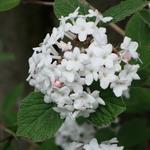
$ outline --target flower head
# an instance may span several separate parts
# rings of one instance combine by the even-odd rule
[[[113,44],[110,43],[107,37],[107,31],[105,27],[100,27],[100,22],[107,23],[105,22],[111,21],[112,17],[104,17],[96,10],[89,10],[89,13],[85,15],[81,15],[78,7],[75,11],[67,16],[62,16],[60,19],[60,23],[58,27],[54,27],[51,35],[48,33],[42,43],[38,47],[34,48],[34,52],[32,56],[29,60],[29,76],[27,79],[30,85],[36,87],[34,88],[44,94],[44,102],[50,104],[48,103],[53,103],[56,105],[53,108],[55,111],[60,113],[61,118],[65,118],[69,116],[76,118],[80,116],[87,117],[92,113],[101,105],[105,106],[105,97],[102,98],[100,92],[96,90],[98,90],[111,88],[117,97],[122,96],[128,91],[131,84],[133,80],[139,80],[140,78],[137,73],[140,65],[132,65],[129,63],[132,58],[137,59],[139,56],[137,52],[138,43],[133,41],[128,37],[126,37],[121,45],[120,51],[115,52]],[[80,144],[79,142],[70,144],[70,147],[76,149]],[[92,87],[96,82],[100,83],[99,89],[93,90]]]

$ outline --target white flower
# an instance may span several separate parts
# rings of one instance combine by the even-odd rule
[[[98,57],[99,59],[99,63],[100,61],[102,66],[103,65],[107,67],[108,68],[112,68],[114,64],[114,63],[118,58],[118,56],[116,54],[112,53],[112,50],[113,48],[111,44],[108,44],[104,46],[99,47],[98,45],[95,44],[97,43],[93,43],[89,46],[89,50],[90,48],[92,52],[93,50],[94,55]]]
[[[71,82],[66,82],[66,85],[72,90],[76,93],[82,93],[83,91],[84,79],[82,78],[79,77],[81,76],[76,76],[74,81],[70,83]]]
[[[52,58],[50,54],[48,53],[38,53],[34,52],[32,56],[32,57],[29,58],[29,65],[30,69],[29,67],[29,73],[35,73],[33,72],[37,69],[43,68],[42,67],[51,65],[52,61]]]
[[[88,113],[90,114],[92,109],[92,111],[98,108],[99,104],[105,105],[105,102],[99,97],[98,96],[99,93],[96,91],[94,91],[94,92],[90,94],[91,93],[84,92],[80,94],[71,94],[70,96],[73,101],[74,99],[74,108],[78,111],[77,115],[79,116],[83,116],[81,115],[85,113],[84,112],[88,114]],[[80,112],[81,110],[81,114]]]
[[[28,78],[27,77],[27,81],[29,81],[30,85],[33,86],[40,91],[44,93],[45,93],[52,88],[52,83],[55,79],[56,76],[55,73],[54,69],[56,65],[55,63],[51,64],[52,62],[52,58],[50,54],[48,53],[38,53],[34,52],[33,56],[29,59],[29,65],[30,67],[29,72],[30,74]]]
[[[93,96],[97,101],[98,102],[100,103],[98,104],[105,105],[105,102],[104,101],[99,95],[100,92],[96,90],[92,92],[91,95],[92,96]]]
[[[98,69],[96,65],[90,64],[85,66],[87,67],[85,68],[87,68],[84,75],[85,77],[85,81],[86,85],[91,85],[95,79],[96,82],[98,79]]]
[[[53,110],[59,113],[60,113],[61,120],[62,119],[64,119],[69,116],[73,116],[72,113],[74,110],[74,109],[73,105],[66,105],[62,107],[53,107]]]
[[[100,147],[100,150],[122,150],[125,148],[122,146],[118,146],[117,144],[118,142],[116,138],[115,138],[111,139],[112,140],[102,142],[99,147]]]
[[[94,135],[96,132],[94,128],[91,124],[83,123],[85,124],[77,124],[75,120],[71,117],[67,117],[64,123],[58,131],[55,137],[55,141],[57,145],[58,145],[65,150],[102,150],[123,150],[123,147],[117,145],[118,142],[116,138],[114,138],[108,141],[105,141],[100,144],[98,144],[98,142],[96,138],[94,138]]]
[[[129,60],[133,58],[138,58],[138,54],[136,51],[138,45],[136,42],[132,42],[130,38],[125,37],[124,41],[121,45],[121,51],[116,54],[113,50],[113,46],[108,40],[106,32],[106,28],[102,27],[98,24],[100,21],[105,22],[110,21],[113,17],[104,17],[97,11],[89,10],[89,13],[86,15],[79,15],[79,7],[75,11],[67,16],[62,16],[60,19],[60,23],[58,27],[54,27],[51,35],[47,34],[45,38],[39,47],[33,48],[34,52],[32,56],[29,60],[29,75],[27,80],[31,86],[34,86],[35,90],[42,92],[44,95],[44,103],[54,103],[55,106],[53,108],[55,111],[60,113],[61,118],[65,118],[69,116],[76,118],[80,116],[87,117],[92,113],[95,112],[99,105],[105,105],[105,101],[101,98],[98,91],[91,90],[95,82],[100,82],[100,86],[102,89],[106,89],[110,86],[117,97],[122,96],[128,91],[131,84],[133,80],[139,80],[140,78],[137,73],[140,65],[130,65]],[[70,149],[76,149],[76,144],[78,145],[80,143],[72,141]],[[127,62],[122,64],[122,61]],[[83,149],[82,145],[80,148]],[[92,93],[89,91],[94,91]]]
[[[84,147],[82,147],[86,150],[101,150],[97,141],[97,139],[93,138],[90,142],[89,144],[84,145]]]
[[[56,144],[60,146],[65,150],[83,150],[83,147],[84,143],[88,143],[93,137],[95,133],[95,130],[92,125],[88,124],[78,125],[74,119],[70,117],[67,117],[64,123],[58,131],[56,135],[55,140]]]
[[[123,95],[128,89],[129,85],[130,86],[133,79],[135,80],[139,80],[140,78],[138,74],[137,75],[137,71],[139,67],[139,65],[132,65],[126,64],[124,68],[124,70],[122,70],[119,74],[118,79],[111,84],[111,88],[113,88],[113,91],[117,97],[119,97]]]
[[[138,70],[140,66],[138,65],[133,65],[127,64],[124,66],[124,70],[121,71],[119,75],[120,78],[126,80],[126,79],[130,81],[135,80],[140,80],[140,78],[138,74],[137,73]]]
[[[131,82],[127,80],[122,79],[120,78],[119,80],[119,77],[116,81],[112,82],[110,87],[113,89],[114,94],[118,97],[122,96],[123,95],[123,91],[124,93],[127,89],[128,91],[128,88],[131,84]]]
[[[59,73],[60,81],[64,82],[67,81],[72,83],[75,79],[75,77],[76,73],[72,70],[70,70],[66,69],[66,65],[68,64],[66,60],[62,60],[61,64],[59,65],[58,66],[57,71],[58,75]]]
[[[66,18],[69,19],[73,19],[77,17],[78,17],[79,11],[80,8],[78,7],[74,12],[69,14]]]
[[[121,145],[120,147],[115,143],[118,143],[117,139],[115,138],[109,141],[102,142],[99,146],[97,139],[93,138],[90,142],[89,144],[84,145],[83,149],[84,148],[86,150],[123,150],[123,148]]]
[[[101,68],[99,72],[100,84],[101,88],[104,89],[108,88],[109,84],[117,79],[117,75],[116,77],[115,73],[113,69],[103,68],[105,67]]]
[[[92,34],[93,32],[94,23],[92,22],[86,22],[86,20],[82,18],[77,18],[77,19],[74,25],[71,27],[70,31],[76,34],[78,34],[78,37],[80,41],[85,41],[88,35]]]
[[[95,20],[96,24],[100,22],[101,21],[105,23],[109,22],[114,18],[110,17],[102,17],[104,16],[97,11],[99,10],[95,10],[95,11],[91,9],[89,11],[89,15],[88,13],[87,17],[96,17],[96,22]]]
[[[58,28],[58,32],[61,39],[63,39],[65,34],[67,34],[67,33],[70,29],[72,26],[72,24],[68,22],[66,22],[67,20],[67,18],[62,16],[60,19],[60,26]]]
[[[106,28],[100,27],[102,28],[96,28],[93,33],[94,39],[99,46],[101,46],[106,45],[108,41],[107,42]]]
[[[83,144],[81,143],[73,142],[68,144],[63,148],[66,150],[82,150],[81,147]]]
[[[26,80],[29,80],[29,84],[32,86],[33,86],[38,90],[45,94],[46,94],[49,89],[50,91],[52,87],[52,83],[54,79],[55,81],[55,75],[52,68],[45,68],[43,69],[39,72],[35,74],[28,76],[31,77]]]
[[[79,48],[75,47],[73,51],[71,52],[65,52],[64,54],[64,58],[67,60],[66,65],[66,69],[69,70],[73,70],[77,71],[79,70],[83,70],[84,66],[83,67],[83,63],[88,60],[88,56],[85,54],[81,53]]]
[[[61,39],[62,34],[61,36],[61,31],[60,33],[58,29],[54,27],[52,31],[52,33],[48,41],[48,46],[50,46],[56,43],[56,42],[60,37]]]
[[[66,43],[62,41],[59,41],[61,42],[56,45],[63,51],[71,50],[72,48],[71,42]]]
[[[63,107],[65,105],[72,105],[73,102],[71,100],[69,96],[70,92],[70,89],[67,87],[65,86],[61,88],[56,88],[58,89],[54,90],[54,92],[52,92],[50,96],[51,98],[51,100],[52,98],[54,102],[57,103],[58,108],[59,107]]]
[[[136,51],[138,47],[138,43],[133,41],[132,43],[131,38],[127,37],[125,37],[123,43],[121,45],[121,49],[125,51],[123,51],[124,53],[123,52],[124,55],[129,52],[132,58],[133,57],[134,59],[138,59],[139,57],[138,53]]]

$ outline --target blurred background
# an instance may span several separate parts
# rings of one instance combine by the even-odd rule
[[[16,129],[16,114],[20,100],[32,90],[26,81],[28,74],[28,60],[32,53],[32,48],[37,46],[43,40],[45,36],[48,32],[50,33],[52,28],[58,24],[52,6],[48,6],[33,3],[37,0],[23,0],[20,5],[8,11],[0,12],[0,150],[14,149],[19,150],[25,150],[30,149],[28,150],[36,149],[37,145],[27,140],[12,140],[12,136]],[[89,2],[96,8],[102,12],[107,9],[114,5],[118,4],[122,0],[89,0]],[[108,30],[111,30],[111,40],[116,43],[116,44],[122,40],[121,36],[109,28]],[[144,141],[144,150],[150,150],[148,141]],[[124,28],[128,19],[118,24],[123,28]],[[140,150],[139,145],[133,146]],[[127,149],[130,150],[135,150],[133,149]],[[52,148],[48,150],[53,150]],[[143,150],[143,147],[140,149]]]

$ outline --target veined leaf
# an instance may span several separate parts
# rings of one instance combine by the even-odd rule
[[[147,24],[148,24],[149,28],[150,26],[150,10],[147,10],[146,9],[142,10],[142,11],[138,13],[142,20]]]
[[[78,1],[76,0],[55,0],[55,5],[54,10],[57,17],[60,18],[61,16],[65,16],[70,15],[68,14],[75,11],[75,10],[78,6]]]
[[[138,14],[135,14],[129,21],[126,28],[126,32],[127,36],[131,37],[131,38],[139,43],[139,47],[138,51],[140,55],[140,59],[141,59],[143,63],[141,64],[139,65],[141,65],[140,70],[141,70],[145,69],[150,70],[150,60],[149,62],[150,58],[150,29],[148,25],[142,20]]]
[[[66,16],[73,12],[79,7],[81,8],[79,10],[81,14],[86,14],[88,12],[89,6],[80,2],[81,1],[75,0],[55,0],[55,5],[54,7],[55,13],[58,19],[59,18],[62,16]]]
[[[42,143],[36,150],[59,150],[55,143],[54,139],[49,139],[51,140],[47,140]]]
[[[122,99],[121,98],[117,99],[119,98],[107,98],[105,102],[106,102],[106,105],[104,106],[99,106],[99,107],[96,111],[95,113],[91,114],[90,118],[89,119],[91,122],[98,126],[108,125],[109,124],[113,121],[114,121],[115,118],[123,112],[124,112],[126,108]]]
[[[125,0],[123,1],[119,4],[109,9],[104,12],[104,16],[109,16],[113,17],[113,22],[117,22],[122,20],[131,15],[139,10],[140,10],[148,4],[148,2],[146,2],[143,0]]]
[[[63,121],[63,120],[60,119],[59,114],[56,113],[53,109],[51,105],[49,104],[44,103],[43,98],[43,94],[37,92],[33,92],[23,100],[18,113],[18,126],[17,135],[20,136],[26,137],[31,139],[34,141],[43,141],[52,137],[56,132],[61,125]]]

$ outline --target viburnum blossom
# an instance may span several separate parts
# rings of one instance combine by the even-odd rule
[[[121,146],[119,146],[115,143],[119,143],[118,142],[116,138],[112,139],[109,141],[105,141],[103,142],[99,145],[97,140],[94,138],[89,142],[91,143],[84,145],[83,149],[84,148],[86,150],[123,150],[123,147]]]
[[[131,86],[133,80],[139,80],[140,78],[137,73],[139,66],[138,64],[132,64],[130,63],[132,59],[139,59],[139,54],[137,53],[138,43],[133,41],[129,37],[125,37],[122,44],[116,51],[114,46],[108,40],[106,27],[100,27],[101,22],[105,23],[111,21],[113,17],[104,17],[96,11],[90,10],[89,9],[89,13],[85,15],[81,15],[79,12],[79,7],[74,12],[65,17],[62,16],[59,20],[60,20],[60,24],[58,27],[54,27],[51,35],[47,34],[44,40],[39,47],[33,48],[34,52],[32,56],[29,60],[29,76],[27,80],[31,86],[35,87],[35,89],[41,92],[45,95],[43,101],[49,105],[49,103],[54,103],[54,110],[60,113],[61,117],[64,118],[71,116],[75,118],[81,116],[88,117],[91,113],[95,112],[97,108],[101,105],[105,106],[105,99],[101,95],[101,89],[107,89],[109,88],[113,90],[114,94],[118,97],[122,96],[129,91],[129,87]],[[99,89],[93,91],[91,87],[96,81],[100,84]],[[73,142],[71,147],[80,147],[82,143],[77,143]],[[99,149],[106,149],[101,146]],[[89,150],[87,145],[85,146],[87,150]],[[93,139],[92,143],[96,141]]]
[[[137,50],[138,46],[138,43],[130,40],[132,39],[128,37],[125,37],[123,43],[122,42],[121,47],[122,51],[121,51],[123,58],[124,61],[127,62],[131,60],[131,58],[138,59],[139,57],[139,55],[136,50]]]
[[[94,136],[96,132],[95,128],[90,124],[85,123],[81,125],[77,124],[73,118],[69,117],[67,117],[64,123],[57,133],[55,137],[55,141],[57,145],[58,145],[65,150],[123,150],[123,147],[117,145],[118,142],[116,138],[114,138],[108,141],[105,141],[100,144],[98,144],[98,142],[96,138],[94,138]]]

